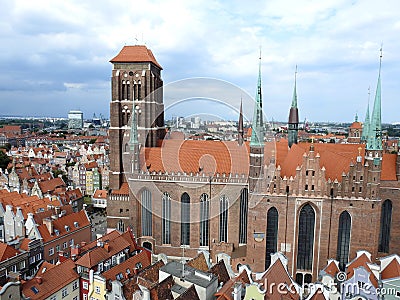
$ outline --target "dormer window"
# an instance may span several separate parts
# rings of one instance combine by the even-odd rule
[[[137,262],[135,266],[136,268],[137,269],[141,269],[142,268],[142,264],[143,263],[139,262],[138,263]]]
[[[54,232],[56,236],[59,236],[59,230],[58,229],[54,229]]]
[[[65,229],[68,233],[70,230],[70,229],[68,225],[65,225]]]
[[[78,222],[75,221],[74,224],[74,225],[77,229],[79,226]]]

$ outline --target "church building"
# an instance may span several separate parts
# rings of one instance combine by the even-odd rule
[[[313,282],[329,258],[337,259],[342,270],[360,249],[368,251],[376,258],[393,253],[400,253],[400,216],[392,213],[399,208],[400,190],[400,155],[385,153],[382,148],[381,125],[381,89],[380,66],[373,111],[364,124],[354,129],[353,140],[347,144],[315,143],[299,143],[297,138],[299,125],[296,79],[288,120],[288,140],[265,141],[264,132],[262,87],[260,62],[250,141],[245,141],[243,134],[243,116],[240,112],[237,141],[169,140],[164,123],[164,109],[161,73],[162,68],[151,51],[145,45],[125,46],[112,61],[112,97],[110,105],[111,124],[110,131],[110,192],[107,204],[107,226],[123,231],[130,226],[141,245],[158,254],[162,253],[172,258],[193,257],[202,249],[209,251],[214,262],[225,253],[230,255],[233,270],[246,263],[255,271],[262,271],[270,266],[272,253],[280,251],[288,258],[288,268],[298,283]]]

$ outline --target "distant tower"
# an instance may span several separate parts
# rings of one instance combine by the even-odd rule
[[[241,145],[243,144],[244,138],[244,132],[243,119],[242,104],[242,100],[241,98],[240,110],[238,126],[238,144]]]
[[[368,186],[367,197],[373,199],[379,199],[378,191],[379,192],[382,158],[383,152],[381,131],[382,133],[381,124],[381,70],[382,52],[382,48],[381,50],[379,72],[377,85],[373,109],[371,117],[369,132],[367,140],[366,149],[366,156],[365,154],[366,165],[368,168],[368,182],[370,183]]]
[[[249,179],[249,192],[257,192],[259,184],[262,180],[263,175],[264,155],[264,130],[263,126],[262,103],[261,74],[261,55],[260,53],[259,65],[259,69],[257,89],[256,99],[255,103],[253,120],[252,121],[252,131],[250,143],[250,156]]]
[[[122,160],[123,155],[129,153],[129,143],[124,144],[124,136],[128,135],[130,129],[129,119],[134,111],[140,112],[137,116],[137,131],[138,143],[142,146],[153,147],[158,145],[163,138],[165,133],[164,120],[164,110],[162,90],[163,82],[161,78],[161,72],[162,68],[158,63],[150,49],[145,46],[139,45],[133,46],[124,46],[117,56],[110,61],[113,65],[111,82],[112,88],[112,97],[110,105],[110,189],[119,189],[122,183],[126,181]],[[127,173],[132,170],[126,170]]]
[[[358,123],[358,116],[356,113],[355,120],[351,125],[349,129],[349,132],[347,140],[348,143],[360,143],[363,130],[362,125],[359,121]]]
[[[294,88],[292,102],[289,115],[288,124],[288,144],[290,149],[293,144],[297,144],[298,140],[298,129],[299,119],[298,115],[297,98],[296,83],[297,71],[297,67],[296,65],[295,77]]]

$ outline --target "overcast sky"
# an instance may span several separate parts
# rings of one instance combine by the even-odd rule
[[[109,116],[111,60],[124,45],[145,44],[151,49],[164,69],[162,75],[165,84],[188,78],[199,77],[215,78],[235,85],[253,98],[256,90],[260,44],[262,49],[262,80],[264,112],[269,120],[287,120],[293,90],[295,66],[298,65],[297,85],[300,120],[353,122],[356,112],[363,121],[368,100],[368,87],[371,87],[371,109],[375,92],[379,66],[379,50],[383,42],[382,79],[382,118],[384,122],[400,121],[398,98],[400,93],[400,0],[368,0],[352,1],[340,0],[196,1],[145,1],[18,0],[2,2],[0,14],[0,91],[1,115],[66,116],[69,110],[81,109],[87,119],[95,113]],[[207,112],[203,102],[199,105],[173,106],[166,115],[188,115]],[[209,105],[220,117],[236,119],[235,113]],[[231,93],[230,106],[239,107],[241,92]],[[251,117],[253,108],[250,100],[244,97],[244,113]]]

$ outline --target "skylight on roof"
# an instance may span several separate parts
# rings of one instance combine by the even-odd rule
[[[32,289],[30,290],[32,290],[34,294],[38,294],[39,292],[39,290],[34,286],[30,288]]]

